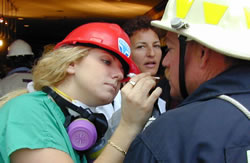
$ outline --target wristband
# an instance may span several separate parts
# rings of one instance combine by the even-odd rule
[[[108,140],[108,144],[109,144],[113,147],[120,152],[125,156],[127,152],[122,149],[122,148],[118,146],[114,143],[112,141]]]

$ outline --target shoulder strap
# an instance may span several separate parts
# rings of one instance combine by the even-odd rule
[[[250,118],[250,111],[239,102],[236,100],[226,95],[219,95],[221,96],[217,96],[217,98],[230,102],[232,104],[237,108],[243,113],[246,115],[249,120]]]

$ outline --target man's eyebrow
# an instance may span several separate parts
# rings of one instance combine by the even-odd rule
[[[174,44],[174,41],[170,39],[167,37],[166,36],[165,43],[167,44],[171,43],[169,44]]]

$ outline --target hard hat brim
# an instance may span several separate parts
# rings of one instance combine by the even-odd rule
[[[68,45],[81,44],[87,46],[89,45],[96,46],[105,50],[109,52],[119,60],[123,66],[124,70],[125,70],[124,75],[124,80],[123,78],[122,82],[125,82],[129,80],[130,78],[126,76],[127,74],[132,73],[136,74],[140,73],[140,71],[139,69],[132,59],[127,57],[124,55],[119,51],[108,46],[102,45],[104,44],[99,44],[95,42],[87,41],[75,41],[75,42],[71,40],[71,41],[66,42],[68,41],[59,42],[55,47],[55,49],[56,49],[64,45]]]
[[[237,31],[237,33],[234,31],[226,31],[225,29],[216,27],[212,25],[206,24],[189,24],[189,28],[185,29],[181,29],[177,30],[171,27],[170,19],[169,21],[162,21],[156,20],[151,22],[152,26],[153,26],[169,31],[185,36],[199,43],[220,53],[227,56],[245,60],[250,60],[250,49],[249,42],[247,41],[250,37],[250,30],[241,31]],[[236,44],[235,42],[240,40],[241,44]],[[221,37],[216,37],[216,36],[220,36]]]

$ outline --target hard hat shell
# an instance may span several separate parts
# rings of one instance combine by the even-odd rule
[[[8,52],[7,57],[18,56],[33,55],[35,54],[32,52],[32,48],[31,47],[28,43],[23,40],[19,39],[18,39],[16,40],[12,43],[11,44],[8,48]]]
[[[70,33],[68,34],[64,40],[58,43],[55,47],[55,49],[56,49],[64,45],[71,45],[79,43],[84,44],[88,44],[95,45],[102,48],[114,53],[113,55],[118,58],[121,62],[123,64],[125,63],[128,68],[127,73],[133,73],[137,74],[140,72],[138,68],[135,63],[134,63],[130,57],[131,52],[130,47],[130,42],[129,38],[125,32],[123,31],[119,25],[111,23],[95,22],[91,22],[93,23],[88,23],[80,26],[75,29]]]
[[[228,56],[245,60],[250,60],[250,48],[249,44],[250,40],[250,0],[169,0],[165,9],[164,14],[161,20],[156,20],[151,22],[152,25],[163,29],[183,35],[189,38],[198,42],[203,45],[216,51],[220,53]]]

